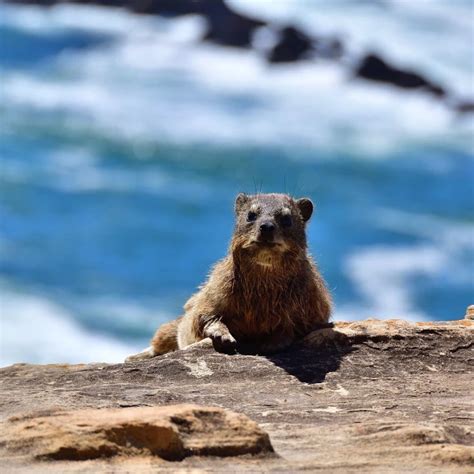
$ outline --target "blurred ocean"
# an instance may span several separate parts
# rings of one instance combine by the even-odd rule
[[[288,192],[313,198],[318,209],[309,227],[309,245],[336,299],[335,319],[379,318],[452,319],[463,317],[466,306],[474,302],[474,174],[473,117],[459,116],[428,95],[352,79],[343,66],[321,60],[269,67],[256,53],[199,42],[204,26],[200,17],[184,17],[172,20],[140,16],[104,8],[64,5],[49,9],[0,5],[0,156],[0,300],[1,322],[0,365],[18,362],[115,361],[146,346],[157,325],[180,314],[183,303],[204,279],[211,264],[226,253],[233,222],[233,198],[238,191]],[[370,50],[380,52],[397,64],[416,67],[463,96],[474,96],[473,4],[470,0],[394,1],[233,1],[235,8],[282,22],[290,19],[310,31],[338,34],[355,54]]]

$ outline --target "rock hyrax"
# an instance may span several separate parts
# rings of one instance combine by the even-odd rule
[[[152,357],[183,348],[209,336],[216,351],[231,353],[241,350],[245,352],[268,353],[284,349],[296,340],[327,323],[331,313],[331,297],[312,257],[308,254],[305,227],[313,212],[313,204],[309,198],[296,199],[284,194],[260,194],[254,195],[238,194],[235,204],[235,226],[228,255],[215,265],[206,283],[186,302],[184,315],[173,321],[162,325],[153,337],[150,348],[126,360],[137,360]]]

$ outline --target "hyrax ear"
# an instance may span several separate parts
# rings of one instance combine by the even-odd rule
[[[314,207],[312,201],[308,198],[301,198],[296,201],[296,204],[299,210],[304,222],[308,221],[310,218],[313,212]]]
[[[249,200],[249,196],[244,193],[239,193],[236,198],[235,203],[235,212],[237,213],[241,212],[240,211]]]

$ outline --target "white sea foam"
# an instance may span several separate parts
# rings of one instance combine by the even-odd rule
[[[411,236],[424,238],[422,244],[392,246],[380,245],[362,248],[350,255],[345,263],[345,272],[364,303],[358,307],[341,306],[336,312],[336,319],[359,319],[370,315],[380,318],[396,317],[420,321],[430,319],[430,315],[419,311],[415,301],[416,281],[425,281],[445,275],[449,269],[449,281],[453,283],[474,287],[474,280],[472,264],[466,263],[466,256],[474,252],[474,226],[470,223],[453,223],[443,219],[386,209],[381,209],[374,213],[374,220],[378,227]],[[456,315],[446,315],[447,320]],[[472,302],[466,301],[466,306]]]
[[[449,263],[449,281],[462,285],[471,286],[474,290],[474,263],[472,259],[474,255],[474,224],[470,222],[454,222],[450,219],[419,214],[415,215],[405,212],[388,209],[380,209],[375,215],[376,226],[402,234],[421,238],[442,253],[445,261]]]
[[[459,121],[446,105],[423,93],[402,91],[392,87],[354,80],[342,65],[322,61],[270,66],[254,51],[226,48],[198,41],[204,30],[202,18],[194,16],[173,20],[157,19],[153,21],[127,13],[111,11],[110,15],[121,25],[115,29],[118,41],[87,50],[64,51],[56,60],[57,73],[54,77],[21,72],[5,72],[2,83],[1,98],[6,110],[38,110],[65,114],[64,126],[72,130],[92,127],[112,139],[154,143],[163,141],[269,145],[285,147],[297,143],[310,149],[338,151],[350,149],[365,155],[381,155],[404,144],[433,142],[454,139],[468,142],[474,129],[474,120],[466,118]],[[76,22],[84,27],[99,29],[102,22],[95,19],[98,10],[87,7],[64,6],[67,15],[56,9],[44,11],[28,10],[30,16],[39,15],[39,23],[49,26],[61,24],[64,29]],[[466,63],[467,53],[462,51],[459,56],[464,58],[464,78],[468,77],[471,88],[471,70]],[[405,40],[412,50],[419,50],[424,54],[421,40]],[[349,21],[338,9],[338,17],[330,20],[345,25]],[[435,63],[443,62],[447,55],[434,54]],[[24,15],[22,8],[17,15]],[[352,32],[355,37],[361,32]]]
[[[241,66],[240,84],[225,79],[226,71],[217,69],[200,75],[189,73],[190,83],[188,92],[180,97],[174,90],[156,89],[152,92],[142,88],[125,87],[124,83],[108,83],[104,77],[86,77],[74,81],[60,82],[18,74],[6,76],[3,82],[3,100],[7,107],[40,109],[46,111],[68,113],[69,118],[64,125],[72,130],[94,127],[110,138],[146,142],[164,141],[238,144],[239,143],[285,146],[294,142],[321,150],[353,149],[362,153],[379,154],[407,143],[423,143],[439,136],[448,140],[450,134],[468,138],[472,121],[454,123],[453,115],[443,104],[421,94],[398,92],[387,86],[374,87],[362,82],[348,82],[341,71],[333,66],[315,66],[303,64],[291,69],[283,67],[270,73],[256,59],[250,57],[234,64],[237,73]],[[229,102],[241,100],[249,104],[236,113]],[[195,58],[195,68],[207,60],[200,51],[200,58]]]
[[[49,187],[66,192],[78,193],[95,191],[116,192],[137,192],[161,196],[172,194],[180,182],[176,177],[166,173],[156,164],[150,164],[145,167],[124,167],[116,169],[108,169],[89,149],[82,147],[64,147],[49,153],[45,159],[38,158],[35,163],[20,161],[6,157],[2,158],[2,178],[8,182],[21,183],[34,183],[38,181],[47,182]],[[193,197],[198,196],[202,197],[208,195],[212,192],[205,183],[195,180],[187,185],[186,194]]]
[[[87,330],[79,325],[72,314],[57,303],[42,296],[22,293],[2,286],[0,304],[1,323],[0,354],[0,366],[21,362],[46,363],[54,363],[121,362],[124,358],[132,353],[137,352],[140,348],[120,342],[110,337],[97,334]]]
[[[452,222],[449,218],[444,219],[430,215],[417,214],[415,215],[403,211],[383,208],[374,211],[376,217],[375,222],[378,227],[393,230],[408,235],[422,237],[441,244],[451,251],[460,250],[466,247],[474,249],[474,225],[470,222]]]
[[[174,319],[179,315],[169,313],[163,310],[163,301],[151,298],[140,298],[140,303],[122,298],[118,300],[114,297],[101,296],[99,297],[90,298],[86,301],[79,299],[70,299],[71,307],[77,307],[82,313],[86,313],[100,317],[101,324],[112,329],[120,328],[125,334],[127,330],[132,331],[137,328],[146,331],[150,337],[159,325],[164,322]]]
[[[380,318],[397,317],[405,319],[420,320],[426,319],[428,316],[414,309],[412,288],[413,278],[426,278],[441,270],[447,262],[446,257],[437,247],[425,245],[418,246],[406,247],[373,246],[353,254],[346,263],[346,272],[356,288],[366,305],[354,311],[350,308],[341,308],[342,313],[348,314],[352,310],[351,320],[365,317],[369,314]],[[360,315],[361,311],[366,316]]]
[[[472,48],[472,1],[457,0],[453,2],[441,2],[437,0],[420,0],[409,2],[402,0],[362,1],[337,0],[329,2],[325,0],[298,1],[292,0],[279,0],[275,2],[255,2],[251,0],[230,0],[230,4],[235,8],[245,13],[252,14],[283,24],[294,23],[315,34],[335,35],[343,39],[350,55],[355,59],[360,54],[370,51],[375,51],[383,54],[400,66],[412,67],[432,75],[447,86],[452,85],[460,94],[472,94],[472,69],[473,65]]]
[[[112,9],[105,7],[91,5],[84,7],[65,4],[60,4],[47,8],[36,6],[23,6],[19,8],[15,6],[2,5],[2,15],[0,15],[0,24],[10,25],[21,31],[39,34],[52,34],[70,29],[112,34],[123,34],[135,29],[142,29],[145,25],[157,23],[158,19],[133,15],[123,9]]]

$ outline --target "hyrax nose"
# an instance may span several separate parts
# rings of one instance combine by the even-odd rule
[[[275,229],[275,225],[271,222],[268,221],[263,223],[260,226],[260,230],[263,235],[272,235]]]

